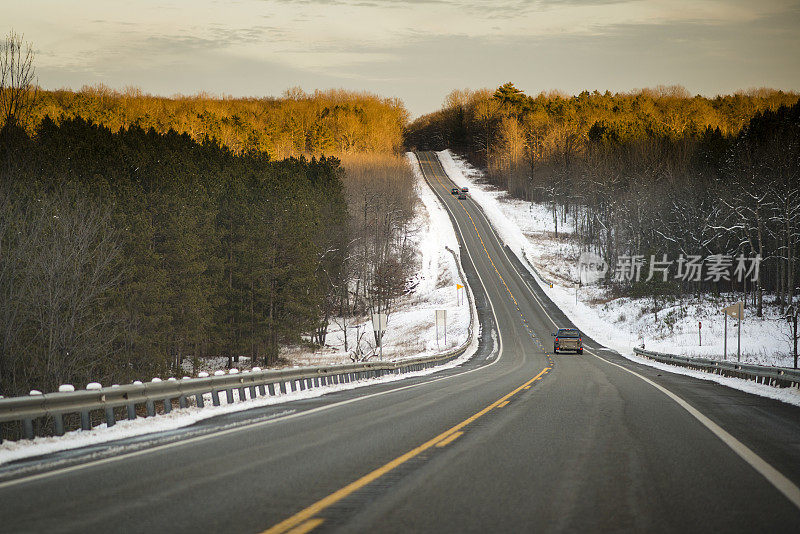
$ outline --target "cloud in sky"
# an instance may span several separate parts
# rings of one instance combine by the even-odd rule
[[[415,116],[438,108],[446,94],[453,88],[495,86],[510,79],[530,93],[555,88],[574,93],[583,89],[622,90],[665,83],[683,83],[690,91],[711,94],[758,85],[800,90],[800,3],[786,0],[564,0],[414,0],[402,2],[386,0],[266,0],[169,2],[165,0],[143,0],[124,4],[102,0],[87,0],[78,4],[51,0],[29,0],[4,7],[6,23],[36,45],[39,80],[47,88],[102,83],[115,87],[133,85],[157,94],[209,92],[254,96],[279,94],[288,87],[299,85],[307,89],[337,87],[365,90],[403,99]]]

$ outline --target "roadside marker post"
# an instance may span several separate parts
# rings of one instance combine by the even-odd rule
[[[456,284],[457,292],[457,305],[461,306],[463,298],[462,295],[463,292],[461,291],[464,287],[464,286],[460,284]]]
[[[723,360],[727,360],[727,313],[724,313],[724,349]]]
[[[743,302],[740,301],[732,305],[722,309],[722,310],[725,315],[724,350],[724,359],[727,359],[727,315],[738,320],[737,349],[737,361],[741,361],[741,325],[744,315],[743,311],[744,307]]]
[[[382,349],[383,349],[382,337],[386,329],[387,317],[386,313],[376,313],[372,315],[372,323],[376,341],[379,347],[380,353],[380,359],[383,359]]]
[[[444,342],[445,346],[447,345],[446,336],[446,310],[436,310],[435,313],[436,330],[437,340],[437,348],[439,343],[439,330],[441,324],[444,332]]]

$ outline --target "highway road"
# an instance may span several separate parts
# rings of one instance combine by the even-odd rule
[[[441,532],[616,531],[669,532],[798,532],[800,521],[800,408],[733,390],[717,384],[638,365],[586,338],[584,355],[552,354],[551,331],[570,323],[498,239],[480,209],[469,199],[460,201],[448,194],[452,185],[433,152],[417,154],[427,180],[449,210],[462,243],[462,260],[481,317],[482,333],[477,354],[464,366],[426,376],[218,417],[181,430],[43,458],[0,470],[0,531],[5,532]],[[29,473],[9,475],[9,468],[29,468]]]

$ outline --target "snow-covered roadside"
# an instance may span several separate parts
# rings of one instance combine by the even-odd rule
[[[597,341],[635,361],[675,372],[715,381],[739,389],[800,405],[800,392],[778,391],[774,388],[742,380],[720,377],[654,362],[634,356],[632,348],[644,344],[649,349],[672,354],[721,358],[723,351],[723,317],[718,310],[736,300],[736,295],[722,295],[718,298],[705,297],[681,302],[655,302],[651,299],[608,298],[600,287],[584,286],[578,290],[576,300],[577,262],[580,251],[567,236],[575,230],[569,220],[564,225],[559,221],[559,238],[555,238],[552,214],[547,206],[511,198],[508,194],[486,183],[481,172],[447,150],[438,153],[442,165],[456,185],[469,187],[472,199],[479,204],[503,242],[535,268],[533,276],[549,296],[579,328]],[[743,323],[742,336],[743,361],[768,365],[792,366],[788,353],[788,339],[784,339],[785,322],[781,321],[777,310],[766,307],[764,319],[747,317]],[[736,332],[733,321],[728,321],[728,359],[736,357]],[[698,334],[698,321],[702,321],[702,347]],[[535,271],[554,284],[552,289]]]
[[[416,161],[410,153],[409,160],[417,178],[417,190],[421,200],[415,224],[419,230],[415,237],[420,255],[420,269],[416,278],[417,285],[415,291],[404,299],[390,316],[385,336],[384,359],[400,360],[435,354],[461,346],[468,341],[469,325],[471,319],[476,329],[464,354],[457,359],[444,365],[416,372],[292,392],[289,384],[288,393],[239,402],[238,391],[234,390],[234,403],[213,407],[210,393],[206,395],[205,408],[173,409],[172,413],[150,418],[140,418],[133,421],[124,420],[109,428],[103,423],[89,431],[72,431],[61,437],[38,437],[31,441],[3,442],[0,446],[0,465],[16,460],[115,440],[185,427],[201,420],[227,413],[315,397],[333,392],[425,375],[459,366],[471,358],[478,346],[479,325],[473,299],[462,295],[463,303],[459,306],[456,299],[456,282],[466,286],[462,293],[469,290],[459,271],[458,260],[459,250],[457,238],[445,209],[424,181]],[[298,355],[292,363],[306,365],[319,365],[350,362],[347,352],[330,347],[321,354]],[[437,345],[434,318],[435,309],[447,309],[447,345],[442,338]],[[332,343],[337,342],[336,333],[332,333]],[[340,333],[338,342],[344,344]]]
[[[412,226],[414,230],[409,237],[409,242],[418,252],[419,269],[414,278],[415,290],[399,300],[389,316],[387,329],[384,335],[383,359],[396,361],[411,357],[431,355],[460,346],[467,340],[470,317],[470,311],[462,289],[461,302],[459,306],[456,284],[466,285],[459,272],[459,248],[455,232],[444,208],[424,181],[417,162],[411,152],[406,155],[416,177],[416,190],[420,199]],[[300,348],[286,350],[281,354],[295,365],[324,365],[336,363],[351,363],[350,355],[358,332],[365,333],[363,347],[371,349],[374,345],[371,323],[366,318],[346,324],[349,350],[345,350],[343,323],[340,318],[331,321],[324,347],[313,352]],[[445,344],[444,331],[440,330],[437,342],[435,323],[435,310],[447,310],[447,338]]]

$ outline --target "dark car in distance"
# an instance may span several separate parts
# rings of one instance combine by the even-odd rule
[[[465,194],[461,193],[459,193],[457,198],[459,199],[457,200],[464,200],[468,197]]]
[[[458,195],[460,191],[459,188],[455,187],[451,189],[451,194],[454,195]]]
[[[561,328],[552,334],[554,337],[554,354],[566,350],[572,350],[579,354],[583,354],[582,337],[580,331],[574,328]]]
[[[461,192],[466,193],[470,190],[469,189],[468,187],[462,187],[461,190]]]

